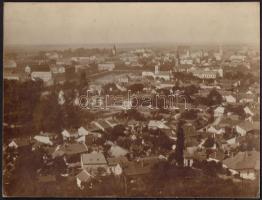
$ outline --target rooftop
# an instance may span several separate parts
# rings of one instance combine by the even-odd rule
[[[101,153],[95,152],[91,152],[93,153],[83,154],[81,155],[81,159],[83,164],[86,165],[90,165],[105,164],[106,166],[107,162],[104,155]]]
[[[223,163],[228,167],[232,169],[239,170],[248,169],[252,169],[259,170],[260,168],[260,153],[256,151],[251,151],[247,152],[238,152],[235,156],[224,160]]]

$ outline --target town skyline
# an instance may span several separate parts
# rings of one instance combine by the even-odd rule
[[[4,9],[4,18],[3,91],[3,133],[2,164],[3,196],[8,197],[185,197],[220,197],[247,198],[260,196],[260,87],[259,4],[255,3],[216,3],[34,3],[6,3]]]

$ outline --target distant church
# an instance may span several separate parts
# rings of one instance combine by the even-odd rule
[[[116,47],[115,44],[112,50],[112,56],[116,56],[117,54]]]

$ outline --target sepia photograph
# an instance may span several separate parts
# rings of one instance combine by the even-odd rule
[[[73,197],[78,198],[99,197],[108,198],[129,197],[232,198],[260,198],[260,2],[200,2],[196,3],[170,2],[74,2],[9,2],[3,4],[3,62],[2,165],[2,196],[7,197]]]

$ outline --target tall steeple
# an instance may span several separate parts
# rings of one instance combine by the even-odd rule
[[[114,44],[112,51],[112,55],[115,56],[116,56],[116,52],[117,54],[116,50],[116,46]]]

